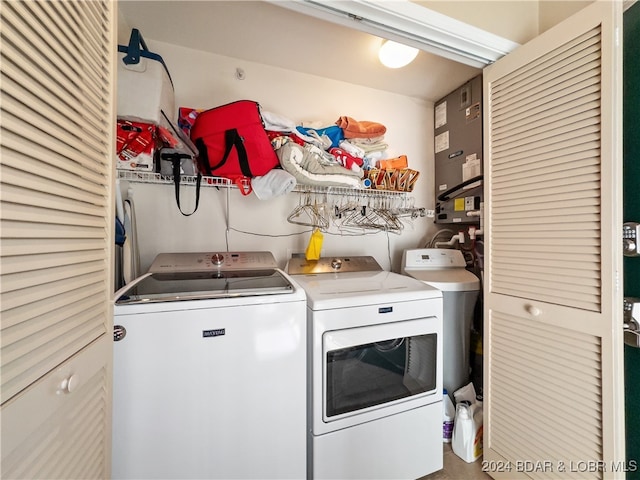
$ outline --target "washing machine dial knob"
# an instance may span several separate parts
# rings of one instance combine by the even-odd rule
[[[331,263],[331,267],[335,270],[339,270],[341,268],[342,264],[342,260],[338,259],[332,259]]]
[[[212,255],[211,260],[213,264],[214,265],[218,266],[223,264],[224,260],[224,255],[223,255],[219,253],[216,253]]]

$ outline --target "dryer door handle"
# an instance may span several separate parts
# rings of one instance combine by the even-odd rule
[[[426,318],[360,327],[338,330],[328,331],[323,334],[323,352],[325,356],[329,352],[337,350],[379,342],[383,342],[399,338],[411,337],[433,333],[439,333],[441,330],[437,317],[426,317]]]

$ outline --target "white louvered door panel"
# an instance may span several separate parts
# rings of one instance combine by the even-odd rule
[[[2,479],[105,479],[110,477],[110,433],[111,401],[109,391],[105,386],[110,384],[111,367],[108,360],[111,356],[112,339],[104,335],[30,387],[26,394],[16,396],[2,406]],[[66,387],[70,382],[71,388]]]
[[[2,478],[102,478],[109,474],[110,434],[110,348],[100,348],[101,355],[91,354],[99,344],[109,344],[112,320],[110,301],[112,280],[113,211],[112,202],[113,176],[115,64],[115,1],[18,1],[8,0],[0,4],[0,92],[0,222],[2,247],[0,253],[0,350],[2,422]],[[62,364],[85,373],[74,376],[73,391],[63,395],[52,388]],[[84,459],[68,454],[74,451],[92,453]],[[78,409],[72,425],[60,425],[55,422],[69,422]],[[26,419],[44,419],[41,426]]]
[[[485,313],[485,415],[484,459],[495,478],[622,478],[624,451],[624,401],[622,355],[622,296],[618,283],[622,260],[619,232],[621,227],[621,45],[616,44],[622,9],[613,2],[597,2],[485,70],[485,143],[487,259]]]

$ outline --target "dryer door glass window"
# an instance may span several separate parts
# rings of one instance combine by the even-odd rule
[[[394,401],[436,389],[437,333],[431,333],[422,335],[392,339],[328,351],[326,357],[326,415],[330,417]]]

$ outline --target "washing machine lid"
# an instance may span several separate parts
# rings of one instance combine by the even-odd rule
[[[367,271],[365,272],[349,272],[331,273],[292,275],[292,278],[306,291],[308,308],[314,311],[332,309],[413,301],[442,297],[442,292],[426,284],[404,275],[383,271]]]
[[[295,292],[295,287],[279,269],[260,269],[258,270],[238,270],[209,272],[205,271],[185,272],[148,273],[138,279],[127,287],[118,292],[116,304],[128,304],[169,302],[204,299],[227,298],[282,294],[290,294]]]
[[[442,291],[478,291],[480,288],[480,282],[477,276],[463,268],[448,268],[446,269],[405,269],[404,273],[409,276],[436,288]]]
[[[402,265],[402,273],[428,284],[443,291],[476,291],[480,289],[480,282],[477,276],[465,269],[466,262],[461,251],[456,249],[421,248],[423,249],[408,249],[403,252]]]

